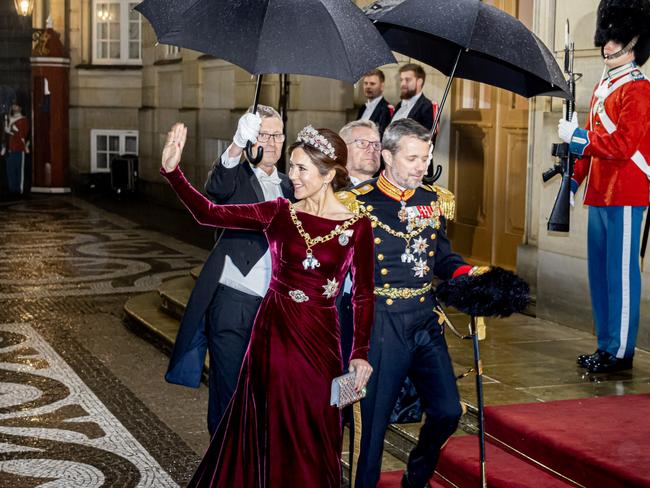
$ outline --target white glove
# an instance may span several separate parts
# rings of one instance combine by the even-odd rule
[[[261,117],[255,113],[245,113],[239,120],[236,133],[233,138],[233,142],[239,147],[242,148],[246,147],[247,142],[249,141],[254,144],[256,142],[261,126]]]
[[[570,143],[574,132],[578,127],[578,121],[577,112],[574,112],[572,116],[571,121],[568,121],[563,118],[559,120],[558,127],[558,135],[561,140],[567,143]]]
[[[433,156],[434,146],[431,142],[429,145],[429,149],[427,163],[427,167],[430,165],[433,159]]]
[[[575,207],[575,194],[574,192],[570,192],[570,201],[569,199],[570,205],[571,207]]]

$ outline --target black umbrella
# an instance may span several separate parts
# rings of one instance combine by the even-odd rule
[[[200,51],[231,62],[258,76],[254,105],[256,109],[263,74],[278,73],[291,73],[326,77],[354,83],[365,73],[378,66],[396,62],[388,46],[363,12],[349,0],[242,0],[238,1],[214,0],[196,0],[188,2],[177,0],[145,0],[135,8],[150,21],[160,42]],[[247,155],[252,162],[252,156],[248,147]],[[259,151],[255,160],[262,159]]]
[[[522,22],[497,8],[477,0],[380,0],[366,7],[365,12],[372,19],[391,49],[423,62],[450,76],[431,133],[433,138],[436,132],[445,102],[454,77],[477,81],[508,90],[526,97],[546,95],[570,98],[570,92],[561,70],[549,49]],[[440,174],[442,167],[438,166],[436,176]]]

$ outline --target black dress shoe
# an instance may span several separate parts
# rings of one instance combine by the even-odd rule
[[[421,486],[417,486],[409,481],[408,473],[409,472],[405,471],[402,478],[401,483],[402,488],[431,488],[431,485],[427,482],[425,485]]]
[[[583,354],[578,356],[576,362],[580,367],[587,368],[589,364],[595,361],[601,357],[606,352],[602,350],[598,349],[592,354]]]
[[[598,359],[588,364],[587,368],[590,373],[611,373],[631,369],[633,364],[633,357],[623,358],[618,358],[608,353],[606,353]]]

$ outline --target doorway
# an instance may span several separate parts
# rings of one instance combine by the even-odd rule
[[[449,189],[456,195],[456,221],[449,223],[449,235],[453,242],[454,250],[475,264],[497,265],[512,270],[516,268],[517,247],[523,240],[525,223],[528,126],[528,100],[513,93],[476,82],[458,79],[454,81],[451,98],[451,125]],[[529,29],[532,25],[534,0],[483,0],[520,19]]]

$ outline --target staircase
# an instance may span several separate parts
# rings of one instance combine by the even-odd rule
[[[601,459],[583,451],[580,445],[552,433],[552,425],[563,420],[563,414],[553,410],[559,402],[499,406],[486,408],[487,450],[487,486],[491,488],[537,488],[646,486],[650,488],[650,454],[641,460],[635,458],[649,452],[640,439],[636,441],[640,447],[625,453],[627,462],[620,459]],[[173,346],[180,320],[201,267],[192,270],[188,275],[166,281],[156,291],[133,297],[125,304],[126,325],[168,353]],[[430,485],[436,488],[446,487],[467,488],[480,487],[478,440],[476,434],[476,411],[472,405],[468,405],[468,413],[462,417],[459,431],[451,438],[442,451],[436,475]],[[377,488],[399,488],[401,476],[410,451],[416,443],[420,425],[415,424],[390,425],[385,440],[382,478]],[[603,456],[615,455],[617,451],[608,452],[608,446],[614,448],[622,441],[628,442],[645,432],[650,439],[650,421],[645,421],[644,428],[639,416],[634,416],[632,407],[613,409],[617,412],[631,410],[633,416],[627,429],[621,427],[620,431],[626,438],[621,440],[613,434],[612,439],[589,443],[603,447]],[[588,435],[588,423],[580,424],[581,410],[577,410],[567,428],[579,435]],[[519,410],[540,408],[539,413],[524,420],[518,419]],[[540,428],[530,428],[540,419],[548,423]],[[347,454],[344,451],[344,477],[349,477],[346,464]],[[613,419],[612,415],[601,413],[602,418]],[[604,398],[583,400],[601,402]],[[650,399],[646,407],[643,411],[650,409]],[[645,430],[637,433],[642,426]]]

